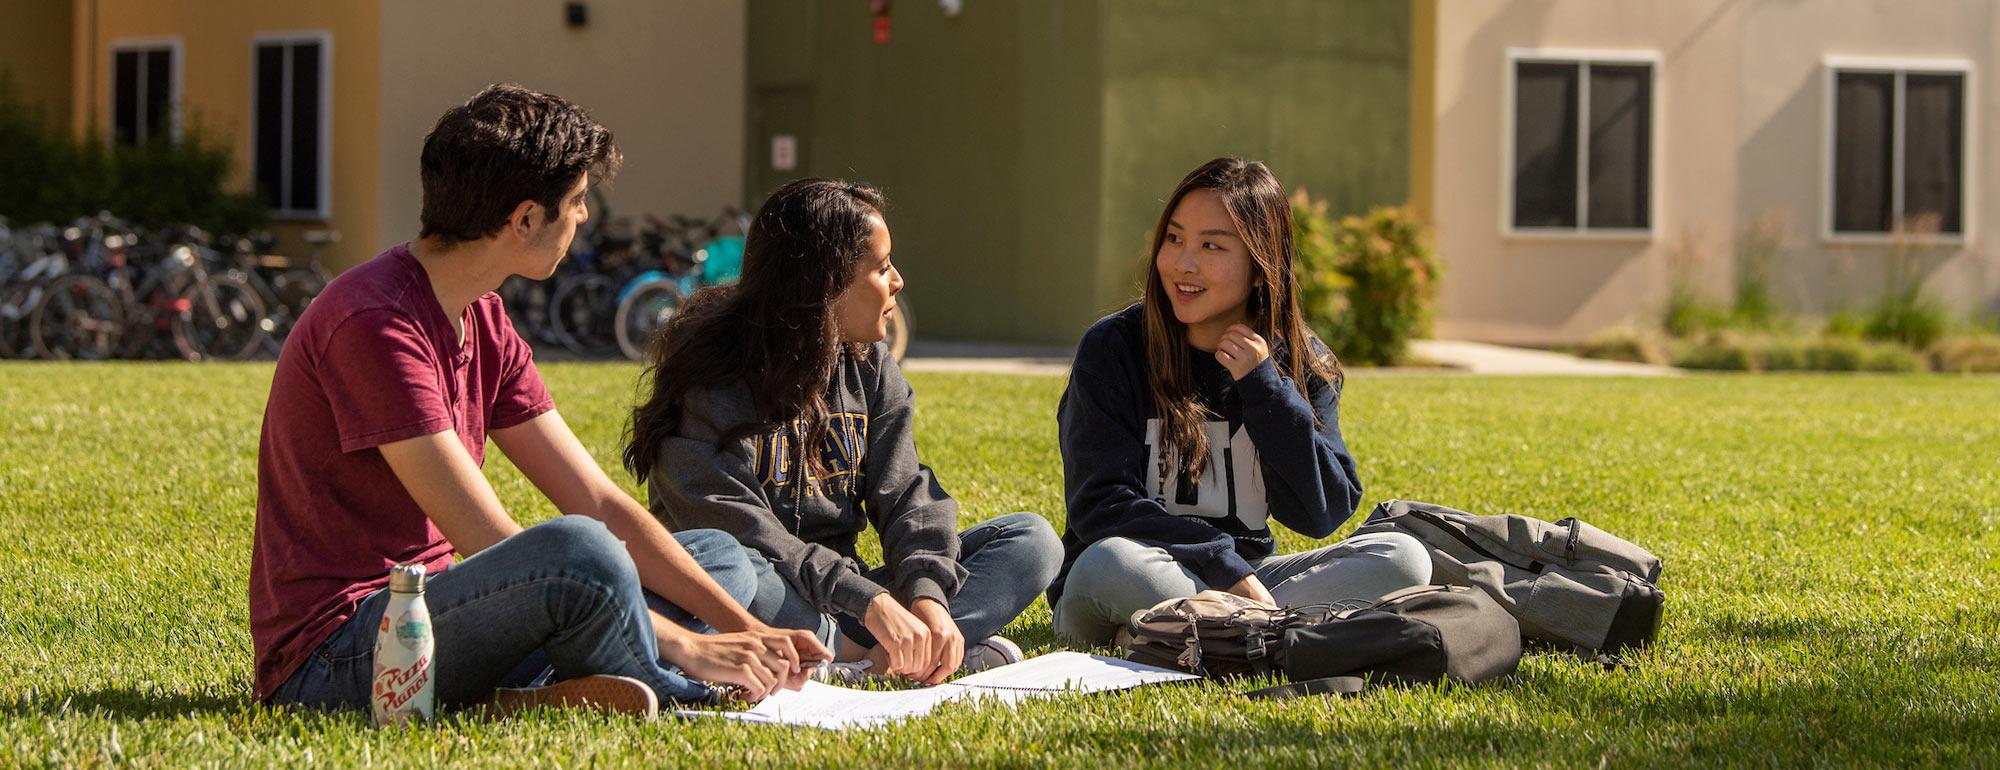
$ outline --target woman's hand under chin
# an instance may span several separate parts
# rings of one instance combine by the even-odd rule
[[[1270,357],[1270,349],[1266,340],[1244,324],[1232,324],[1222,335],[1215,352],[1215,357],[1230,373],[1233,379],[1240,381],[1265,360]]]

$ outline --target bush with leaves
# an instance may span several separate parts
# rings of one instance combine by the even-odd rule
[[[1627,326],[1619,326],[1599,333],[1575,348],[1574,352],[1583,358],[1623,361],[1653,365],[1667,365],[1672,361],[1666,342],[1658,332]]]
[[[1931,345],[1926,352],[1931,368],[1936,371],[1950,373],[2000,373],[2000,337],[1988,335],[1971,335],[1941,339]]]
[[[1291,198],[1302,307],[1310,327],[1345,363],[1367,365],[1395,364],[1405,358],[1410,340],[1430,333],[1440,269],[1421,222],[1408,207],[1378,207],[1363,215],[1343,217],[1335,224],[1327,214],[1325,201],[1314,201],[1302,188]]]
[[[0,72],[0,214],[15,222],[65,222],[109,210],[127,221],[146,227],[192,224],[214,232],[242,232],[262,226],[268,217],[265,205],[254,196],[228,190],[233,158],[227,143],[196,126],[188,127],[178,139],[162,136],[137,146],[109,145],[92,134],[80,141],[36,107],[21,102]]]

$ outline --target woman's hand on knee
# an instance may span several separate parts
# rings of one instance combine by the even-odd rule
[[[764,662],[771,667],[777,677],[777,687],[794,691],[802,688],[820,662],[830,660],[832,656],[810,631],[798,629],[780,629],[756,622],[743,632],[756,640],[762,646]]]
[[[913,678],[929,673],[935,666],[926,660],[932,654],[930,630],[926,624],[908,611],[888,593],[884,592],[874,597],[868,606],[863,622],[866,627],[876,638],[887,659],[889,672]]]
[[[780,670],[783,662],[766,646],[766,639],[754,633],[746,632],[712,635],[690,633],[675,640],[670,647],[662,646],[662,658],[679,667],[692,678],[737,688],[737,697],[744,700],[760,700],[775,692],[781,681]]]

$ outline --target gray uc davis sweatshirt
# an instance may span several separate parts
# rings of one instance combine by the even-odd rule
[[[864,617],[869,601],[887,589],[903,604],[924,596],[948,604],[967,574],[958,562],[957,506],[917,457],[913,438],[914,392],[885,347],[878,343],[863,360],[843,351],[828,387],[829,435],[821,446],[808,448],[820,456],[829,476],[821,479],[801,463],[796,428],[719,444],[731,428],[754,421],[754,403],[746,385],[691,391],[677,431],[657,452],[657,469],[649,481],[650,509],[672,529],[711,528],[724,530],[761,554],[819,611]],[[892,581],[885,587],[867,578],[855,548],[858,535],[872,524],[879,534]]]

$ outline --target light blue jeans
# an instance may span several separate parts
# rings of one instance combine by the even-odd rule
[[[968,647],[1000,631],[1046,590],[1059,569],[1062,553],[1060,540],[1048,522],[1036,514],[1022,512],[993,518],[960,532],[960,564],[968,573],[957,595],[949,601],[950,611]],[[773,627],[812,630],[831,650],[836,630],[867,648],[878,644],[858,617],[822,615],[757,552],[748,555],[759,586],[756,598],[746,605],[752,614]],[[885,566],[863,573],[868,578],[884,585],[894,581],[890,570]]]
[[[535,525],[427,579],[424,592],[435,635],[436,695],[440,708],[474,703],[501,686],[523,686],[596,674],[626,675],[648,684],[662,701],[711,702],[711,688],[690,680],[660,660],[648,607],[689,628],[708,631],[686,612],[643,590],[627,548],[599,520],[571,515]],[[273,695],[270,702],[326,708],[368,708],[376,628],[390,596],[385,588],[361,600],[355,613]],[[731,535],[715,530],[690,530],[673,535],[732,598],[744,605],[756,594],[756,578],[744,551]]]
[[[1074,641],[1095,645],[1108,644],[1134,613],[1166,600],[1190,596],[1208,588],[1225,589],[1229,586],[1208,586],[1163,549],[1126,538],[1108,538],[1092,544],[1079,555],[1065,581],[1064,591],[1053,611],[1055,631]],[[1428,549],[1414,537],[1399,532],[1360,535],[1315,550],[1269,557],[1251,563],[1255,573],[1281,606],[1338,602],[1370,602],[1397,590],[1430,583],[1432,565]]]

